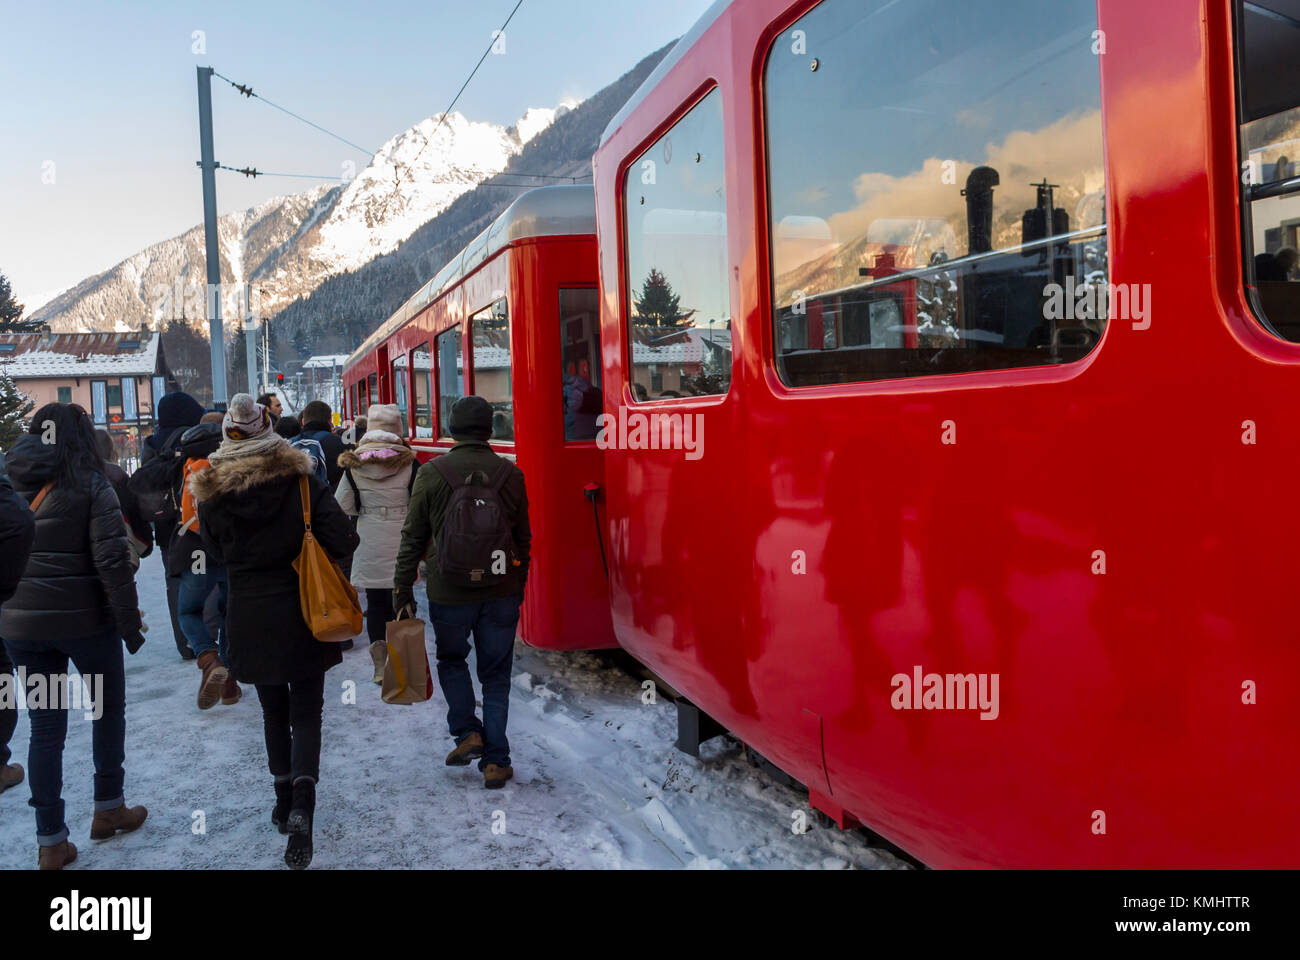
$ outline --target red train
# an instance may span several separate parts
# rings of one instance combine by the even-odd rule
[[[491,305],[505,296],[513,369],[516,451],[528,475],[543,550],[522,629],[528,643],[571,647],[619,644],[725,727],[809,788],[811,802],[843,825],[860,821],[928,864],[941,867],[1276,867],[1300,865],[1295,753],[1300,717],[1282,684],[1300,672],[1299,607],[1289,552],[1300,527],[1285,490],[1300,458],[1300,436],[1285,405],[1300,376],[1300,5],[1293,0],[799,0],[718,2],[610,124],[595,158],[595,225],[509,213],[352,357],[345,374],[356,398],[408,392],[394,359],[456,328],[470,355],[456,388],[483,390],[470,342],[498,350]],[[429,386],[410,393],[413,426],[437,423]],[[528,194],[515,205],[573,202],[573,191]],[[592,443],[593,386],[603,391],[603,433]],[[583,491],[600,483],[599,541]],[[582,324],[561,297],[584,289]]]

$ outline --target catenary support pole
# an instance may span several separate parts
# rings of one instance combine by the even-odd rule
[[[211,78],[214,71],[212,67],[197,67],[197,77],[201,154],[202,188],[203,192],[206,270],[208,294],[205,298],[211,312],[209,320],[212,378],[213,403],[214,409],[225,410],[228,400],[223,325],[221,311],[221,285],[215,186],[215,169],[211,99]]]

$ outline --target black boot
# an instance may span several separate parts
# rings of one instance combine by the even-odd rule
[[[292,796],[293,790],[291,780],[287,777],[282,780],[278,779],[275,782],[276,803],[271,816],[272,823],[276,826],[281,834],[288,833],[287,824],[292,805]]]
[[[287,819],[287,830],[289,837],[285,853],[285,864],[295,870],[305,869],[311,862],[313,854],[312,843],[312,824],[314,817],[315,795],[315,782],[308,778],[302,778],[292,785],[292,808]]]

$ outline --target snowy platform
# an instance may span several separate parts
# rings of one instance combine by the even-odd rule
[[[440,692],[427,704],[399,707],[382,703],[363,641],[328,676],[313,868],[907,868],[905,863],[866,845],[860,836],[818,827],[805,797],[751,769],[737,746],[721,738],[707,742],[698,761],[672,749],[677,720],[671,702],[643,705],[638,681],[590,654],[554,653],[517,646],[509,728],[515,778],[503,791],[486,791],[475,767],[447,768],[441,760],[451,746]],[[199,671],[177,657],[169,634],[160,559],[145,559],[138,581],[151,639],[136,657],[127,657],[127,800],[149,807],[149,820],[139,833],[96,844],[88,839],[92,807],[91,721],[73,713],[64,760],[67,821],[81,853],[73,869],[283,869],[283,839],[268,820],[273,799],[255,690],[247,685],[241,703],[200,713],[194,705]],[[37,856],[27,783],[0,795],[0,869],[31,869]],[[17,761],[26,765],[29,722],[23,714],[11,745]],[[809,830],[799,836],[792,831],[797,811],[803,811]]]

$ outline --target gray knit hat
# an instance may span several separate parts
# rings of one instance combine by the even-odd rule
[[[247,393],[235,394],[231,400],[222,425],[223,437],[232,444],[257,439],[273,430],[270,412]]]

